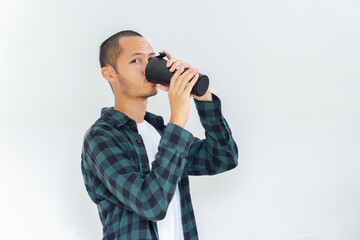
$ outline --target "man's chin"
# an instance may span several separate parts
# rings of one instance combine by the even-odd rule
[[[158,88],[156,88],[149,97],[154,96],[158,94]]]
[[[145,98],[151,97],[157,95],[158,93],[158,89],[157,88],[152,91],[148,93],[143,95],[142,97]]]

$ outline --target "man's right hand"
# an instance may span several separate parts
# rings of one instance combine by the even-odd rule
[[[173,76],[170,81],[170,84],[168,88],[162,85],[158,88],[168,91],[168,95],[171,109],[170,123],[173,123],[183,128],[188,120],[190,109],[190,101],[191,95],[190,93],[192,89],[199,77],[198,69],[193,67],[188,64],[183,62],[182,60],[177,59],[172,61],[171,65],[177,64],[176,70]],[[172,58],[170,54],[166,50],[165,52],[168,59],[171,60]],[[184,73],[185,67],[188,68]]]

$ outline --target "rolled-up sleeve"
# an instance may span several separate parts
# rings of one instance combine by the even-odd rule
[[[221,102],[217,95],[212,93],[213,101],[199,101],[194,99],[195,103],[200,119],[200,121],[205,130],[205,139],[200,139],[195,136],[190,149],[186,167],[189,175],[212,175],[224,172],[234,168],[238,165],[238,149],[230,128],[221,111]]]

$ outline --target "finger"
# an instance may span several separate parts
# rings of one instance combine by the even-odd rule
[[[176,62],[172,64],[171,68],[169,70],[170,72],[174,71],[174,70],[179,68],[180,66],[184,66],[184,68],[190,68],[191,66],[191,65],[187,63],[182,60],[180,60],[176,61]]]
[[[159,87],[158,88],[167,92],[169,91],[169,87],[164,85],[159,84]]]
[[[184,90],[188,84],[191,79],[193,79],[198,72],[198,69],[196,68],[192,68],[188,70],[188,74],[183,77],[185,78],[181,83],[181,84],[180,88]]]
[[[168,70],[171,72],[175,70],[175,67],[179,66],[177,65],[182,65],[180,64],[184,62],[183,61],[179,59],[180,60],[178,60],[174,62],[173,63],[171,66],[172,67]]]
[[[184,68],[182,67],[177,70],[176,71],[170,80],[169,91],[173,89],[174,89],[174,87],[176,83],[178,80],[178,78],[180,75],[184,70]]]
[[[194,67],[190,65],[191,64],[185,63],[182,65],[187,69],[192,68],[190,67]],[[180,66],[177,66],[179,67],[176,67],[177,70]]]
[[[186,72],[181,75],[177,81],[178,89],[183,92],[186,86],[191,79],[195,76],[199,69],[191,67],[193,68],[188,69]]]
[[[173,58],[172,57],[170,53],[166,50],[164,48],[163,52],[167,55],[166,56],[169,60]]]
[[[197,73],[190,82],[189,82],[184,91],[188,94],[190,95],[193,88],[195,84],[199,78],[199,73]]]
[[[173,58],[169,60],[168,59],[166,67],[170,67],[172,64],[178,60],[177,58]]]

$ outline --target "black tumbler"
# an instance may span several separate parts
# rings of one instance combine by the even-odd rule
[[[159,55],[153,58],[150,58],[146,67],[145,71],[145,75],[147,80],[154,83],[158,83],[163,85],[168,86],[170,85],[170,81],[175,72],[170,72],[168,67],[167,69],[166,65],[167,61],[163,59],[166,55],[165,53],[159,51]],[[198,73],[199,77],[197,81],[193,87],[191,94],[198,96],[200,96],[204,95],[207,90],[209,86],[209,78],[205,75]],[[185,72],[187,69],[186,67]]]

